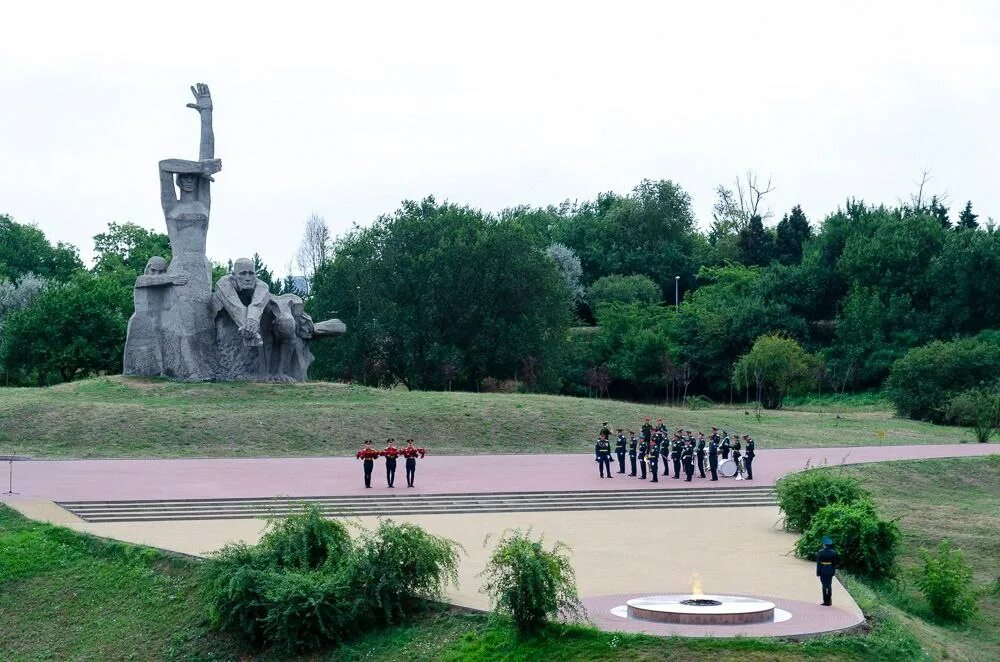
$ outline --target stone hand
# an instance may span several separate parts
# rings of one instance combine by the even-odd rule
[[[197,110],[200,112],[206,110],[212,110],[213,106],[210,92],[208,86],[202,82],[190,87],[192,93],[196,99],[196,103],[187,103],[187,107]]]
[[[259,320],[248,318],[245,323],[244,328],[247,332],[251,334],[255,334],[259,333]]]
[[[173,284],[181,286],[188,284],[189,279],[188,275],[181,273],[182,274],[177,274],[173,276]]]

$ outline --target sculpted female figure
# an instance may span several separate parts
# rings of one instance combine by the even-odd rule
[[[186,105],[199,113],[202,122],[199,161],[172,159],[160,161],[161,200],[171,246],[172,259],[166,272],[168,276],[186,276],[185,284],[175,284],[171,289],[176,300],[171,309],[171,320],[164,325],[164,374],[171,377],[192,380],[210,380],[215,374],[215,332],[211,305],[212,289],[211,265],[206,254],[206,242],[211,203],[210,190],[213,174],[221,170],[221,161],[214,158],[214,134],[212,124],[212,99],[207,85],[200,83],[190,89],[196,101]]]

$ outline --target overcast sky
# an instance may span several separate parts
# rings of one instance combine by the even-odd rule
[[[969,198],[979,213],[1000,219],[1000,3],[994,2],[720,2],[459,2],[351,3],[99,2],[4,3],[0,21],[0,212],[37,225],[53,240],[70,241],[89,259],[93,237],[111,221],[130,221],[165,232],[159,201],[157,163],[162,157],[197,158],[198,122],[188,87],[199,80],[210,84],[215,104],[216,153],[225,168],[216,176],[208,251],[218,261],[259,252],[274,271],[286,274],[311,211],[324,216],[334,234],[393,210],[402,199],[434,196],[492,211],[519,204],[539,205],[592,198],[602,191],[627,192],[643,178],[673,179],[691,194],[700,225],[708,226],[716,186],[752,168],[777,189],[767,199],[778,217],[798,202],[815,223],[849,196],[891,203],[909,197],[924,167],[932,170],[931,192],[948,194],[954,216]]]

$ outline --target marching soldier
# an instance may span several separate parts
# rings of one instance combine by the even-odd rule
[[[649,447],[649,443],[644,438],[640,443],[638,449],[638,460],[641,473],[640,478],[645,480],[647,476],[647,463],[646,461]]]
[[[822,540],[823,547],[817,554],[817,563],[816,574],[820,578],[822,590],[822,606],[832,606],[832,581],[835,575],[838,558],[838,554],[833,548],[833,542],[830,537],[824,536]]]
[[[744,460],[744,464],[746,472],[746,480],[753,480],[752,469],[752,465],[755,454],[755,441],[750,436],[744,436],[746,443],[746,452]]]
[[[688,444],[683,450],[681,455],[685,476],[685,481],[690,482],[692,481],[694,470],[694,444]]]
[[[698,439],[696,455],[697,461],[697,466],[700,474],[700,478],[706,478],[705,469],[705,464],[706,442],[703,433],[699,433],[699,439]]]
[[[389,488],[394,488],[394,479],[397,461],[396,461],[399,454],[399,449],[397,449],[393,438],[388,438],[386,448],[380,454],[386,458],[386,472],[387,484]]]
[[[683,445],[682,438],[678,436],[674,441],[671,448],[671,458],[673,466],[673,479],[680,479],[681,461],[681,456]]]
[[[595,446],[595,452],[596,460],[599,464],[600,478],[612,478],[610,464],[611,447],[606,435],[602,434]],[[605,468],[608,474],[605,477]]]
[[[363,460],[364,476],[365,488],[371,488],[371,477],[375,460],[381,455],[373,448],[371,440],[365,440],[364,445],[356,454],[356,458]]]
[[[708,451],[709,469],[712,476],[710,480],[713,481],[718,481],[717,471],[718,469],[718,454],[719,446],[718,437],[713,438],[708,447]]]
[[[730,451],[731,444],[729,436],[725,430],[723,430],[723,439],[720,448],[723,461],[724,460],[728,459]]]
[[[631,471],[629,475],[634,478],[637,474],[637,440],[634,432],[630,430],[629,433],[630,436],[628,453],[630,462],[630,467]]]
[[[626,439],[622,429],[618,429],[617,442],[616,440],[615,452],[617,457],[619,468],[618,474],[625,474]]]
[[[650,448],[647,461],[648,462],[651,475],[651,482],[655,483],[658,482],[658,456],[660,452],[660,444],[657,440],[662,438],[657,432],[653,437],[653,443]]]
[[[426,453],[425,448],[418,448],[414,447],[414,439],[407,439],[407,445],[401,452],[405,459],[405,467],[407,487],[414,487],[414,482],[417,457],[424,458]]]

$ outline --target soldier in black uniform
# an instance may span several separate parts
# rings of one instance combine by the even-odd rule
[[[685,476],[685,482],[691,482],[694,474],[694,444],[688,444],[682,451],[681,455]]]
[[[641,428],[641,433],[643,441],[648,445],[651,441],[652,430],[652,426],[650,424],[650,418],[647,416]]]
[[[718,428],[713,426],[711,434],[708,441],[714,440],[717,444],[721,441],[720,437],[718,433]]]
[[[604,437],[610,439],[612,432],[607,421],[605,421],[602,425],[599,435]]]
[[[706,442],[703,433],[699,433],[699,438],[697,444],[696,456],[698,471],[699,469],[700,478],[706,478],[705,469],[705,464]]]
[[[667,427],[664,423],[662,417],[657,419],[657,424],[654,429],[654,430],[658,431],[666,437],[669,431]]]
[[[618,474],[625,474],[625,459],[627,442],[622,429],[618,429],[615,451],[617,458],[619,467]]]
[[[732,458],[735,462],[737,467],[737,473],[735,477],[738,479],[744,479],[744,471],[743,464],[741,460],[742,453],[742,449],[739,435],[734,433],[733,437],[734,441],[731,448],[731,452]]]
[[[712,476],[710,480],[713,481],[718,481],[718,477],[717,473],[718,467],[718,451],[719,443],[716,437],[710,443],[708,449],[709,470]]]
[[[681,456],[683,445],[682,438],[678,436],[674,441],[671,448],[671,458],[673,466],[673,479],[680,479],[681,461]]]
[[[641,473],[640,478],[645,480],[647,476],[647,465],[646,461],[649,445],[649,443],[645,439],[640,442],[638,449],[638,460]]]
[[[606,435],[602,434],[595,446],[595,458],[599,465],[599,469],[601,478],[612,478],[610,464],[611,447]],[[605,469],[607,469],[607,474],[605,477]]]
[[[750,436],[744,436],[746,443],[746,451],[744,460],[744,464],[746,472],[746,480],[753,480],[752,469],[752,465],[755,454],[755,442]]]
[[[629,444],[628,453],[631,471],[629,475],[633,477],[637,476],[637,440],[634,432],[630,430],[629,433],[630,437]]]
[[[724,429],[723,432],[723,439],[720,446],[721,455],[723,460],[728,459],[731,445],[729,436]]]
[[[830,537],[824,536],[822,540],[823,548],[817,552],[817,561],[816,574],[820,578],[822,589],[822,606],[832,606],[832,581],[835,575],[838,557],[837,553],[833,548],[833,542]]]
[[[664,469],[664,474],[665,476],[669,474],[668,463],[670,447],[669,431],[662,431],[657,434],[660,434],[660,440],[659,451],[662,458]]]
[[[647,461],[649,465],[651,476],[651,482],[655,483],[658,482],[658,457],[660,450],[660,443],[656,440],[660,439],[660,435],[656,433],[652,436],[653,442],[649,450]]]

